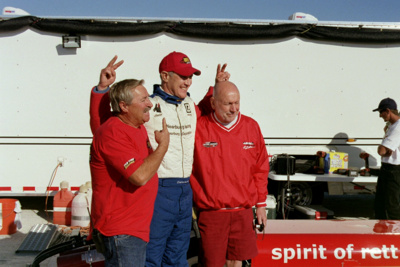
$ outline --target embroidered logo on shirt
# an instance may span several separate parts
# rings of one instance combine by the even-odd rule
[[[184,105],[187,113],[191,113],[191,111],[189,103],[185,103]]]
[[[153,110],[156,112],[161,113],[161,108],[159,103],[155,104],[155,106]]]
[[[205,147],[215,147],[219,144],[216,142],[207,142],[202,145]]]
[[[248,149],[255,148],[255,146],[253,142],[243,142],[243,149]]]
[[[124,164],[124,168],[127,169],[131,164],[135,163],[135,159],[133,158],[131,159]]]

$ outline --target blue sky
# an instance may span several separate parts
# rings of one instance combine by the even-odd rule
[[[321,21],[356,21],[385,22],[400,22],[400,0],[289,0],[166,0],[111,0],[107,1],[83,0],[66,0],[62,1],[56,0],[0,0],[1,11],[4,7],[9,6],[23,9],[32,15],[43,17],[115,17],[168,18],[245,19],[285,20],[295,12],[303,12],[314,16]]]

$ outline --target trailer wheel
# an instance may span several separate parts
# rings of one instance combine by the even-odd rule
[[[290,189],[292,196],[291,201],[291,205],[295,205],[294,204],[303,206],[310,205],[312,201],[313,197],[313,194],[311,186],[306,182],[291,182],[290,185]],[[287,188],[287,182],[284,187],[285,188]]]
[[[313,194],[311,186],[306,182],[291,182],[290,185],[291,200],[289,205],[288,206],[285,202],[285,209],[292,210],[293,210],[293,206],[294,204],[302,206],[306,206],[311,204],[313,198]],[[281,200],[286,198],[288,183],[285,183],[280,195],[279,198]]]

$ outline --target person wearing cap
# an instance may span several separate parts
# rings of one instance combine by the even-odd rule
[[[203,255],[201,263],[205,266],[222,266],[226,263],[226,267],[242,266],[242,261],[254,258],[257,254],[256,236],[253,226],[254,216],[252,206],[256,207],[257,224],[266,225],[267,220],[266,211],[267,187],[269,168],[269,161],[264,139],[259,126],[255,120],[240,113],[240,92],[234,83],[228,81],[215,84],[213,95],[210,101],[214,111],[206,116],[199,118],[196,130],[193,173],[190,181],[193,191],[194,204],[198,212],[198,224],[200,232]]]
[[[172,52],[163,58],[159,66],[161,84],[155,84],[150,99],[154,107],[150,111],[150,119],[145,125],[152,149],[158,148],[154,137],[154,131],[162,129],[162,119],[166,118],[171,141],[167,152],[158,170],[159,186],[154,208],[154,212],[150,228],[150,241],[147,245],[146,258],[146,266],[188,266],[186,257],[189,246],[192,218],[192,190],[189,183],[189,179],[192,171],[195,135],[197,119],[201,114],[200,109],[188,95],[188,90],[192,83],[192,75],[200,75],[201,71],[193,67],[187,55],[179,52]],[[108,119],[111,113],[109,109],[107,89],[116,79],[116,70],[124,61],[116,62],[116,55],[101,72],[99,84],[92,89],[90,111],[91,123],[91,129],[94,134],[98,126]],[[226,63],[222,68],[218,64],[216,82],[229,80],[229,73],[225,72]]]
[[[400,220],[400,125],[399,114],[396,102],[390,98],[384,98],[379,104],[378,108],[374,109],[373,111],[379,111],[379,116],[388,124],[385,128],[385,134],[381,144],[378,147],[378,153],[381,157],[381,166],[378,178],[376,190],[374,207],[375,211],[375,219],[383,219]]]

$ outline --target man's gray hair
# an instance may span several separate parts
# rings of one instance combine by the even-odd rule
[[[143,84],[145,80],[127,79],[114,84],[110,89],[109,93],[111,106],[113,113],[119,114],[121,111],[119,104],[122,101],[129,105],[132,101],[133,99],[133,95],[131,89],[133,89]]]

